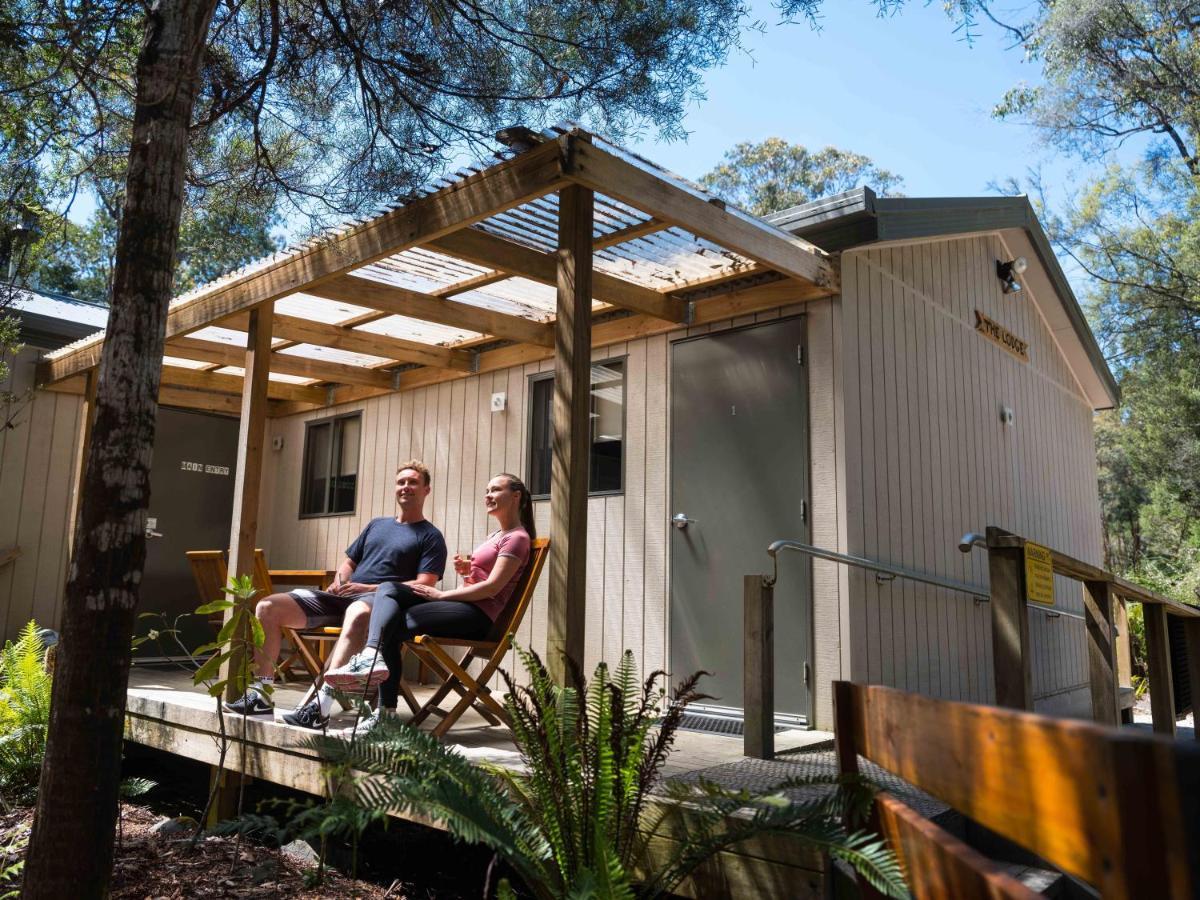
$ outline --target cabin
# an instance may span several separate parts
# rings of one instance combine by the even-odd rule
[[[183,573],[142,592],[144,609],[184,612],[197,604],[181,551],[230,547],[232,570],[248,565],[247,548],[262,547],[273,568],[331,568],[366,522],[393,511],[392,479],[400,461],[421,457],[434,473],[427,517],[443,530],[451,553],[471,549],[489,529],[480,496],[490,475],[512,471],[534,490],[540,534],[552,537],[551,562],[517,640],[546,655],[565,649],[587,668],[631,648],[642,670],[712,671],[695,725],[737,732],[743,705],[743,585],[746,575],[774,576],[775,718],[782,725],[832,730],[832,682],[842,678],[984,704],[994,700],[988,556],[959,552],[962,535],[997,525],[1097,567],[1103,562],[1092,414],[1118,404],[1118,388],[1026,197],[882,198],[863,188],[756,219],[607,141],[579,129],[549,132],[390,210],[254,264],[175,300],[170,313],[148,535],[150,556],[173,557]],[[37,410],[4,435],[0,505],[21,514],[0,521],[0,549],[21,548],[0,573],[0,603],[9,637],[32,614],[53,627],[60,612],[71,507],[102,333],[41,355],[18,359],[12,377],[19,386],[37,379]],[[1036,710],[1090,716],[1088,642],[1081,585],[1055,576],[1051,604],[1030,604],[1030,662]],[[780,539],[930,577],[934,585],[800,552],[766,553]]]

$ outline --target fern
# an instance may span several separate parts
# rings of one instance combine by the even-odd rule
[[[686,704],[705,697],[696,690],[702,672],[680,681],[661,720],[665,674],[657,671],[639,683],[633,655],[626,651],[614,671],[601,662],[589,684],[576,669],[565,687],[553,682],[537,654],[518,646],[517,652],[529,675],[529,684],[517,685],[505,671],[511,729],[527,773],[473,764],[429,735],[387,717],[366,736],[356,740],[316,735],[305,744],[325,758],[339,797],[347,797],[373,814],[414,812],[438,822],[461,840],[485,845],[509,865],[537,898],[622,900],[660,896],[671,891],[711,855],[758,834],[785,833],[849,863],[880,891],[892,896],[906,896],[899,865],[877,836],[847,830],[843,822],[861,822],[872,800],[874,788],[862,778],[787,780],[766,794],[731,791],[705,781],[695,785],[666,784],[664,798],[651,805]],[[819,784],[829,789],[809,802],[789,802],[783,790]],[[672,853],[651,866],[651,841],[669,828]],[[511,886],[503,879],[496,889],[500,897],[513,897]],[[648,877],[639,884],[634,873],[640,871]]]
[[[30,621],[21,631],[17,642],[7,642],[0,652],[0,791],[19,801],[29,800],[35,791],[45,750],[50,711],[52,677],[45,667],[46,650],[35,621]]]

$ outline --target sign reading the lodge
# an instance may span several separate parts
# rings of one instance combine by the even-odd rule
[[[1025,578],[1027,601],[1052,606],[1054,605],[1054,580],[1051,553],[1049,549],[1040,545],[1026,541],[1024,547]]]
[[[1023,362],[1029,363],[1028,342],[1022,340],[1012,333],[977,309],[975,313],[976,321],[975,330],[1004,349]]]

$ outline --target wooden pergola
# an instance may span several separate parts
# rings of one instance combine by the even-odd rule
[[[229,572],[251,572],[266,419],[554,357],[548,651],[550,662],[583,658],[590,353],[597,346],[837,293],[837,272],[823,251],[723,202],[583,130],[546,133],[540,142],[407,201],[387,212],[257,263],[174,300],[168,318],[160,403],[240,415],[240,435]],[[103,333],[52,354],[42,366],[43,386],[92,395],[104,338]]]

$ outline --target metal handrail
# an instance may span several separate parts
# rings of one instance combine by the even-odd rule
[[[778,576],[778,560],[777,555],[780,550],[793,550],[818,558],[841,563],[877,572],[894,578],[898,577],[968,594],[986,602],[990,599],[988,590],[979,586],[923,573],[879,561],[832,551],[801,542],[789,540],[777,540],[770,545],[767,551],[773,560],[774,572],[767,580],[768,585],[774,585]]]

